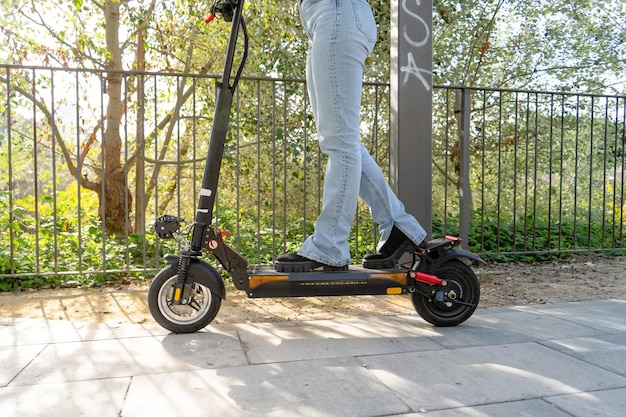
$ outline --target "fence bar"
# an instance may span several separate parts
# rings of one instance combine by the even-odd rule
[[[461,136],[460,134],[461,145],[459,184],[460,204],[459,236],[462,240],[462,246],[465,250],[469,248],[469,229],[471,200],[470,167],[470,137],[471,101],[470,90],[466,88],[461,90],[462,97],[461,102]]]

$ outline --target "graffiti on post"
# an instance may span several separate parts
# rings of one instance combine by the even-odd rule
[[[402,12],[409,16],[410,24],[405,21],[402,30],[402,35],[407,43],[416,49],[421,48],[428,44],[431,35],[430,26],[421,16],[410,9],[407,4],[407,0],[402,0]],[[422,68],[417,65],[412,51],[408,51],[406,59],[407,63],[399,68],[404,75],[403,84],[405,86],[412,74],[416,77],[429,92],[431,88],[430,80],[432,77],[432,71],[428,69]],[[423,36],[418,39],[412,38],[408,31],[408,26],[413,27],[420,26],[424,28]],[[415,0],[417,6],[421,6],[421,0]]]

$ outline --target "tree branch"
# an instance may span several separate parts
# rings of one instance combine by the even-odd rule
[[[17,92],[30,101],[42,112],[52,129],[53,140],[59,145],[62,154],[68,166],[68,169],[71,175],[85,188],[94,191],[100,191],[100,184],[89,180],[86,176],[79,177],[79,172],[70,152],[60,133],[52,114],[44,103],[39,100],[28,91],[18,86],[13,86],[12,89]],[[88,149],[93,141],[91,137],[95,137],[95,133],[100,127],[96,127],[86,143],[88,145],[83,148]],[[9,80],[3,77],[0,77],[0,81],[8,85]],[[80,162],[82,163],[87,152],[85,151]]]

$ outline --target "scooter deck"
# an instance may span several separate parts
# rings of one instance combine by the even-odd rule
[[[375,270],[351,265],[347,271],[321,271],[284,273],[275,271],[272,267],[257,267],[249,271],[247,292],[249,297],[254,298],[316,296],[362,295],[403,294],[407,292],[408,270],[398,268],[386,270]]]

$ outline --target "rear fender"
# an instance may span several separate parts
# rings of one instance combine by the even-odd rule
[[[222,278],[215,268],[200,259],[194,258],[190,258],[190,263],[188,271],[188,276],[195,282],[197,282],[209,288],[214,293],[222,299],[226,298],[225,288],[224,283]],[[178,268],[179,259],[180,257],[176,255],[169,254],[164,256],[164,258],[173,268]]]
[[[477,255],[465,250],[461,249],[451,249],[441,253],[441,255],[431,267],[431,270],[436,270],[445,263],[451,260],[456,259],[467,259],[481,263],[486,264],[487,263]]]

